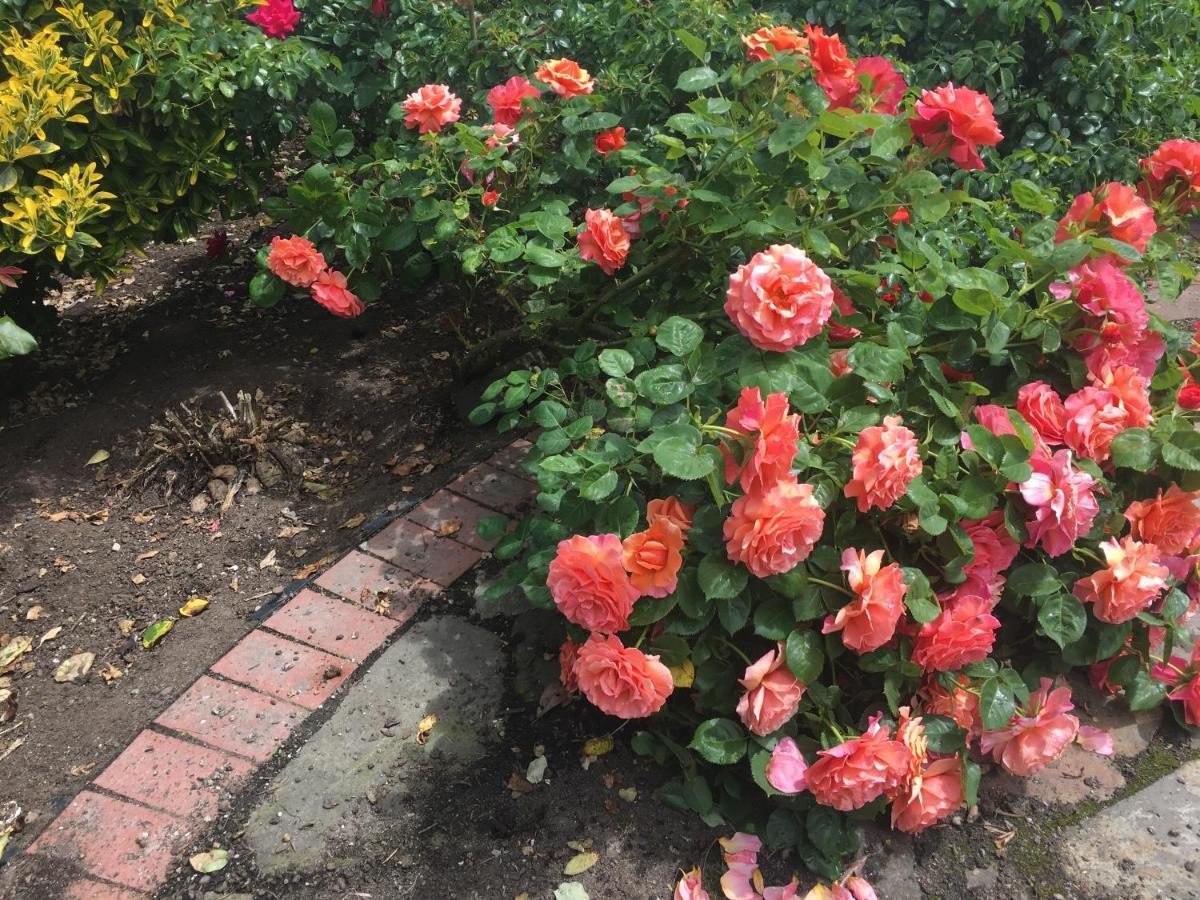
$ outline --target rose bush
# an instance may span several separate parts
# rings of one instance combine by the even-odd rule
[[[1185,398],[1198,357],[1191,337],[1156,318],[1142,290],[1150,276],[1168,296],[1191,271],[1179,259],[1175,235],[1196,193],[1189,146],[1167,145],[1143,164],[1144,183],[1104,184],[1068,205],[1026,179],[992,202],[965,189],[1001,137],[990,97],[952,84],[907,87],[888,61],[855,59],[838,38],[813,27],[734,34],[715,48],[688,31],[675,36],[696,65],[679,73],[675,89],[694,98],[659,122],[634,125],[590,61],[551,56],[477,86],[449,79],[396,92],[421,102],[393,114],[387,134],[356,152],[331,104],[313,105],[310,150],[324,158],[270,208],[313,247],[276,261],[265,247],[252,295],[275,303],[286,285],[275,273],[333,266],[369,302],[386,279],[439,272],[478,296],[495,292],[517,319],[500,340],[536,340],[562,360],[510,371],[489,386],[471,420],[539,431],[526,466],[539,482],[538,513],[515,525],[491,519],[480,526],[508,567],[490,594],[514,590],[563,614],[562,682],[612,716],[649,719],[633,747],[683,770],[662,797],[798,850],[810,869],[834,878],[857,841],[857,821],[889,809],[894,827],[918,832],[974,800],[983,757],[1023,775],[1052,762],[1073,740],[1103,752],[1107,741],[1081,726],[1060,676],[1082,666],[1141,709],[1174,697],[1185,720],[1195,712],[1197,659],[1176,654],[1199,584],[1195,571],[1200,436]],[[596,140],[620,127],[622,146]]]

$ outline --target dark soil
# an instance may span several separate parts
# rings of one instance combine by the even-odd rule
[[[0,801],[15,800],[27,811],[27,827],[8,846],[7,861],[23,850],[62,807],[195,678],[256,623],[246,618],[284,586],[346,548],[497,446],[495,432],[466,425],[453,374],[463,325],[446,314],[457,305],[433,293],[389,298],[352,322],[336,319],[304,297],[290,297],[272,310],[253,309],[244,298],[255,252],[271,235],[248,220],[227,225],[233,252],[219,262],[206,259],[204,241],[148,247],[149,259],[134,261],[130,275],[100,297],[76,282],[55,299],[64,312],[61,326],[34,357],[11,361],[0,373],[5,389],[0,448],[7,474],[0,486],[0,649],[17,635],[32,637],[33,646],[0,681],[17,691],[18,716],[0,728]],[[286,419],[303,472],[255,495],[243,489],[225,512],[216,501],[195,512],[191,500],[204,491],[208,465],[179,466],[176,481],[155,477],[143,491],[125,492],[122,481],[144,461],[155,437],[147,430],[182,402],[217,423],[225,416],[218,390],[233,399],[239,390],[259,392],[273,415]],[[60,662],[81,651],[96,654],[90,673],[83,683],[57,683],[52,676]],[[176,618],[175,628],[152,650],[143,649],[138,638],[145,626],[165,618]],[[179,618],[178,607],[195,594],[212,602],[197,618]],[[99,449],[111,454],[102,464],[86,464]],[[475,335],[490,325],[479,313]]]

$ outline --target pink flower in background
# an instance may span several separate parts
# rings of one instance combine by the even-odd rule
[[[1042,381],[1035,381],[1022,386],[1018,391],[1016,409],[1029,423],[1047,444],[1062,444],[1066,413],[1062,399],[1049,385]]]
[[[725,426],[742,434],[741,449],[745,461],[740,464],[725,445],[721,448],[725,461],[725,479],[728,484],[739,478],[744,493],[762,492],[788,476],[798,448],[800,415],[791,413],[786,394],[780,392],[769,394],[764,404],[759,387],[743,387],[736,407],[727,414]]]
[[[1067,213],[1060,222],[1055,239],[1060,243],[1073,238],[1094,234],[1127,243],[1140,253],[1144,253],[1151,237],[1157,230],[1153,212],[1137,194],[1134,188],[1117,182],[1110,182],[1095,190],[1077,195]],[[1117,265],[1126,264],[1126,260],[1114,253],[1102,255]]]
[[[976,574],[983,576],[989,581],[994,576],[1005,571],[1012,563],[1019,552],[1019,546],[1016,541],[1008,532],[1004,524],[1002,512],[997,511],[980,520],[962,520],[960,524],[972,542],[974,554],[972,561],[964,567],[964,572],[969,576]]]
[[[807,789],[807,764],[794,739],[790,737],[784,737],[775,746],[765,770],[766,779],[773,788],[785,794],[795,794]]]
[[[573,60],[563,58],[544,62],[536,71],[534,77],[540,82],[546,85],[555,93],[567,99],[592,93],[594,89],[594,81],[588,72],[582,68]]]
[[[839,378],[854,371],[848,360],[849,351],[848,348],[830,351],[829,365],[830,369],[835,378]]]
[[[1106,257],[1083,263],[1071,271],[1070,280],[1076,294],[1076,303],[1097,318],[1088,324],[1091,332],[1081,335],[1072,346],[1083,353],[1088,370],[1095,375],[1108,368],[1124,365],[1132,366],[1147,379],[1152,377],[1156,363],[1166,349],[1161,335],[1149,330],[1149,318],[1142,295],[1124,271]]]
[[[523,101],[527,98],[538,98],[541,92],[528,79],[518,75],[510,78],[506,81],[491,88],[487,95],[487,101],[493,112],[495,123],[515,128],[523,113]]]
[[[631,582],[622,562],[622,541],[614,533],[589,536],[576,535],[559,543],[556,556],[549,566],[547,584],[557,608],[571,622],[590,631],[609,633],[628,629],[628,618],[640,594]]]
[[[1195,550],[1200,544],[1200,492],[1183,491],[1173,482],[1165,494],[1159,489],[1157,495],[1153,500],[1133,501],[1123,514],[1131,526],[1131,536],[1137,540],[1155,544],[1163,554],[1172,556]]]
[[[925,90],[916,104],[910,123],[914,137],[920,140],[936,155],[947,154],[962,169],[984,169],[978,150],[982,146],[996,146],[1003,137],[995,120],[993,106],[989,98],[984,94],[949,83],[934,90]]]
[[[585,213],[585,229],[578,234],[577,241],[582,259],[596,262],[607,275],[612,275],[625,264],[630,245],[630,237],[619,218],[609,209],[588,209]]]
[[[1068,397],[1065,402],[1066,418],[1064,437],[1066,445],[1079,455],[1101,463],[1109,459],[1111,444],[1114,438],[1127,428],[1128,414],[1117,404],[1117,398],[1109,391],[1089,386],[1081,389]]]
[[[580,690],[591,703],[607,714],[626,719],[644,718],[660,710],[674,689],[670,671],[656,656],[648,655],[635,648],[625,648],[617,637],[592,634],[578,652],[574,668]]]
[[[1152,423],[1153,415],[1149,393],[1149,379],[1133,366],[1125,365],[1118,365],[1105,368],[1099,372],[1089,373],[1089,377],[1094,385],[1110,392],[1113,396],[1116,403],[1126,414],[1126,427],[1135,428],[1147,427]]]
[[[1073,708],[1070,687],[1062,687],[1052,690],[1053,684],[1049,678],[1042,678],[1039,690],[1032,692],[1025,710],[1016,712],[1005,729],[983,732],[980,751],[991,756],[1008,772],[1026,777],[1057,759],[1075,738],[1079,728],[1079,719],[1069,714]]]
[[[1172,683],[1178,686],[1168,695],[1169,699],[1180,702],[1183,706],[1184,720],[1192,726],[1200,726],[1200,642],[1193,647],[1191,659],[1187,666],[1191,675],[1175,675]]]
[[[724,309],[734,325],[758,349],[783,352],[800,345],[819,334],[829,319],[833,308],[833,291],[830,279],[804,252],[790,245],[774,245],[756,254],[730,277]]]
[[[440,132],[445,126],[459,120],[462,102],[445,84],[426,84],[408,96],[402,105],[406,115],[404,122],[406,127],[418,129],[421,134]]]
[[[814,498],[812,485],[798,483],[793,476],[778,482],[762,493],[745,495],[734,501],[730,514],[724,523],[723,534],[729,560],[743,564],[756,576],[761,578],[788,572],[810,555],[823,529],[825,513]]]
[[[818,803],[846,812],[861,808],[887,791],[893,791],[903,782],[909,766],[910,752],[903,742],[891,738],[890,728],[880,724],[876,715],[866,733],[829,749],[818,751],[819,759],[808,768],[808,788]]]
[[[897,112],[908,86],[903,77],[889,59],[879,56],[862,57],[855,62],[854,76],[862,86],[855,98],[854,105],[863,112],[892,115]]]
[[[335,315],[344,318],[353,318],[365,312],[365,306],[357,295],[349,290],[346,276],[338,271],[326,270],[319,274],[311,287],[311,295],[314,300]]]
[[[1145,176],[1141,191],[1150,199],[1161,199],[1170,191],[1177,212],[1184,214],[1200,208],[1200,142],[1181,139],[1172,139],[1164,142],[1146,159],[1140,162]]]
[[[937,677],[926,677],[919,693],[922,699],[924,712],[931,715],[941,715],[952,719],[967,732],[968,741],[973,738],[978,737],[982,730],[978,694],[972,692],[970,679],[963,675],[958,675],[955,680],[957,684],[949,690],[942,686]]]
[[[1129,536],[1118,541],[1114,539],[1099,544],[1107,567],[1076,582],[1073,592],[1081,601],[1093,604],[1092,611],[1098,620],[1112,624],[1127,622],[1152,605],[1166,589],[1169,570],[1159,563],[1160,551],[1155,545],[1136,541]]]
[[[267,260],[268,269],[280,279],[296,287],[308,288],[315,282],[318,276],[328,268],[327,262],[309,239],[297,236],[286,238],[275,236],[271,242]]]
[[[992,604],[990,599],[977,596],[965,596],[942,611],[936,619],[921,626],[912,650],[912,660],[926,672],[949,671],[983,659],[991,652],[1000,621],[991,614]]]
[[[292,0],[266,0],[253,12],[247,16],[247,21],[259,27],[268,38],[284,39],[293,33],[300,18],[300,13],[295,9]]]
[[[860,654],[874,651],[890,641],[904,612],[904,597],[907,587],[900,567],[896,562],[883,566],[884,550],[876,550],[870,553],[849,548],[843,552],[841,569],[847,573],[847,579],[851,589],[857,596],[834,615],[827,616],[823,624],[822,633],[827,634],[841,631],[844,645]]]
[[[374,0],[371,11],[376,17],[382,18],[387,16],[389,12],[389,0]]]
[[[774,650],[770,650],[748,667],[739,682],[747,690],[739,700],[736,710],[743,723],[754,734],[764,736],[777,730],[794,716],[804,692],[805,687],[786,666],[783,642],[779,642]]]
[[[787,26],[773,26],[762,28],[748,35],[743,35],[741,39],[746,48],[747,56],[753,63],[768,60],[772,55],[790,52],[805,53],[808,47],[808,40],[794,29]]]
[[[859,511],[866,512],[872,508],[887,509],[903,496],[912,480],[921,474],[923,467],[915,434],[902,425],[900,416],[884,417],[883,425],[865,428],[860,434],[852,455],[853,473],[844,490],[845,497],[856,498]]]
[[[1032,507],[1033,518],[1027,522],[1030,536],[1025,546],[1033,547],[1040,543],[1047,554],[1053,557],[1059,556],[1069,551],[1079,536],[1088,533],[1099,510],[1094,494],[1096,482],[1092,476],[1073,465],[1071,451],[1063,449],[1056,452],[1049,458],[1032,457],[1030,463],[1035,472],[1019,487],[1022,498]]]
[[[481,199],[482,205],[488,208],[493,208],[498,204],[500,196],[498,192],[494,190],[488,190],[482,194]]]

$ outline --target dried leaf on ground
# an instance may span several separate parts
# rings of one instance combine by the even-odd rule
[[[72,683],[84,679],[90,671],[95,659],[95,654],[91,652],[82,652],[69,657],[58,666],[53,674],[54,681],[61,683]]]
[[[273,548],[258,564],[259,569],[264,569],[276,564],[276,550]]]
[[[577,882],[567,882],[561,884],[555,889],[554,900],[591,900],[583,885]]]
[[[198,615],[208,608],[210,601],[206,598],[199,596],[191,596],[179,609],[179,614],[184,617],[192,617]]]
[[[584,743],[583,750],[584,754],[588,756],[598,757],[607,754],[613,750],[615,742],[611,735],[607,735],[600,737],[590,738]]]
[[[75,777],[78,777],[86,775],[95,767],[96,763],[92,762],[75,766],[70,769],[70,774]]]
[[[131,577],[131,580],[134,585],[140,585],[145,583],[147,579],[144,574],[138,573]]]
[[[570,859],[564,867],[563,874],[569,876],[579,875],[593,867],[599,860],[599,854],[593,851],[579,853]]]
[[[462,527],[462,522],[458,520],[448,520],[440,523],[437,528],[435,533],[441,537],[445,537],[453,535],[459,532]]]
[[[320,570],[331,563],[335,558],[335,554],[328,554],[319,560],[304,567],[296,573],[295,577],[299,580],[307,579]]]
[[[13,638],[0,649],[0,675],[11,669],[22,656],[30,651],[33,647],[32,639],[27,636],[20,635]]]
[[[122,635],[128,635],[132,633],[136,625],[135,619],[123,619],[118,622],[118,627]]]
[[[534,786],[527,781],[519,772],[513,772],[506,783],[507,789],[511,791],[514,797],[523,794],[528,794],[534,790]]]
[[[154,558],[159,555],[160,551],[158,550],[150,550],[140,554],[135,557],[135,561],[142,561]]]
[[[3,760],[25,743],[25,737],[18,737],[5,748],[0,749],[0,761]]]
[[[64,557],[57,557],[53,562],[53,564],[58,571],[63,574],[67,573],[76,569],[77,566]]]
[[[43,607],[39,605],[36,605],[29,608],[26,613],[25,618],[28,621],[32,621],[41,618],[43,611]]]
[[[17,695],[15,690],[10,688],[0,688],[0,724],[7,723],[16,717],[17,711]]]
[[[144,649],[149,649],[157,644],[173,627],[173,620],[167,619],[153,623],[144,630],[141,637],[141,642]]]
[[[211,851],[199,853],[191,856],[189,861],[192,868],[197,872],[204,874],[212,873],[222,869],[228,864],[228,850],[219,848]]]
[[[100,449],[95,452],[87,461],[86,465],[95,465],[104,462],[110,458],[110,454],[108,450]]]
[[[429,714],[422,718],[418,724],[416,738],[418,744],[423,744],[427,742],[438,721],[437,714]]]
[[[359,512],[350,517],[340,525],[340,529],[352,529],[361,526],[365,520],[365,513]]]
[[[309,530],[306,526],[282,526],[276,536],[278,539],[289,539]]]
[[[526,780],[532,784],[536,784],[541,783],[544,779],[548,763],[545,757],[539,756],[533,759],[529,764],[525,776]]]
[[[123,677],[124,673],[111,662],[107,662],[100,672],[101,677],[104,679],[105,683],[110,683],[115,680]]]
[[[41,637],[38,643],[39,647],[46,642],[55,639],[63,630],[63,626],[55,626],[46,631]]]
[[[132,521],[136,524],[147,524],[155,518],[155,513],[139,513],[132,516]]]
[[[625,801],[631,803],[637,799],[638,793],[636,787],[630,787],[626,788],[618,789],[618,795]]]
[[[553,709],[568,703],[571,698],[570,694],[564,686],[556,679],[545,687],[539,700],[536,717],[540,718]]]
[[[375,593],[373,600],[373,608],[375,613],[386,616],[390,614],[391,604],[391,590],[382,590]],[[364,605],[370,605],[372,598],[371,596],[372,592],[368,589],[364,589],[360,598]]]

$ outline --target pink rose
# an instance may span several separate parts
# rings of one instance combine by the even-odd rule
[[[1021,497],[1033,508],[1034,518],[1027,522],[1030,536],[1025,546],[1032,547],[1040,543],[1047,554],[1056,557],[1069,551],[1079,536],[1088,532],[1099,510],[1098,504],[1093,493],[1096,483],[1093,477],[1073,465],[1071,451],[1059,450],[1049,458],[1033,457],[1030,462],[1035,472],[1020,487]]]
[[[839,378],[854,371],[848,360],[849,349],[841,349],[830,351],[829,367],[831,372],[835,378]]]
[[[807,764],[796,743],[791,737],[784,737],[776,745],[766,766],[765,773],[767,781],[774,789],[786,794],[795,794],[807,789]]]
[[[628,628],[628,618],[640,594],[631,582],[623,566],[621,539],[613,534],[586,536],[576,535],[559,543],[555,559],[550,563],[547,584],[557,607],[569,621],[590,631],[606,633],[622,631]]]
[[[1130,245],[1140,253],[1144,253],[1151,238],[1157,230],[1153,212],[1137,194],[1134,188],[1115,182],[1109,182],[1096,190],[1095,194],[1088,192],[1077,195],[1064,218],[1060,221],[1056,236],[1058,243],[1089,234],[1110,238]],[[1123,266],[1127,262],[1115,253],[1103,255],[1115,264]]]
[[[1093,317],[1087,322],[1088,328],[1073,344],[1073,348],[1082,352],[1089,372],[1095,375],[1108,368],[1124,365],[1133,366],[1144,378],[1151,379],[1158,360],[1166,350],[1161,335],[1149,330],[1149,317],[1142,294],[1124,271],[1107,258],[1086,261],[1071,271],[1070,280],[1075,290],[1077,304]]]
[[[1164,495],[1160,487],[1155,500],[1133,501],[1123,515],[1130,522],[1132,538],[1156,545],[1164,555],[1174,556],[1193,551],[1200,545],[1200,492],[1183,491],[1173,482]]]
[[[831,885],[831,894],[832,900],[880,900],[871,883],[859,876],[850,876],[842,885],[835,882]]]
[[[902,425],[900,416],[887,416],[881,426],[868,427],[861,432],[852,454],[853,470],[851,479],[845,486],[844,493],[847,498],[857,498],[859,512],[866,512],[872,508],[888,509],[905,493],[910,482],[921,474],[923,469],[919,448],[914,433]]]
[[[267,260],[268,269],[280,279],[296,287],[309,288],[321,273],[329,267],[322,255],[307,238],[296,236],[285,238],[274,236],[271,242]]]
[[[1178,213],[1185,214],[1200,208],[1200,142],[1181,139],[1172,139],[1164,142],[1146,159],[1140,162],[1145,175],[1141,192],[1152,199],[1169,203]]]
[[[527,79],[518,75],[490,88],[487,95],[487,103],[492,108],[494,121],[498,124],[512,128],[516,126],[523,113],[523,101],[528,98],[538,98],[541,92]]]
[[[902,742],[891,739],[890,729],[880,724],[876,715],[865,734],[829,749],[818,751],[818,760],[808,768],[808,788],[818,803],[846,812],[861,808],[902,783],[909,765],[910,752]]]
[[[1192,657],[1184,670],[1191,674],[1175,675],[1172,683],[1177,687],[1168,695],[1169,699],[1182,703],[1184,719],[1189,725],[1200,726],[1200,642],[1193,646]]]
[[[907,588],[900,566],[896,563],[882,565],[884,550],[878,550],[868,553],[850,548],[843,552],[841,569],[846,572],[849,585],[857,596],[834,615],[826,617],[821,633],[841,632],[844,645],[860,654],[874,651],[890,641],[904,612],[904,598]]]
[[[1152,544],[1138,542],[1129,536],[1118,541],[1114,539],[1099,544],[1105,558],[1106,568],[1076,582],[1073,592],[1081,601],[1093,603],[1093,613],[1098,620],[1112,624],[1127,622],[1152,605],[1166,589],[1169,570],[1159,563],[1160,549]]]
[[[611,275],[624,266],[630,246],[630,237],[621,220],[609,209],[588,209],[585,213],[585,229],[579,233],[577,240],[582,259],[595,261],[607,275]]]
[[[1126,428],[1127,414],[1117,403],[1114,394],[1105,390],[1090,386],[1081,389],[1068,397],[1065,406],[1067,416],[1064,436],[1066,444],[1079,455],[1101,463],[1109,459],[1112,440]]]
[[[762,494],[748,494],[734,501],[729,517],[724,521],[723,532],[728,557],[731,561],[743,563],[755,576],[762,578],[788,572],[809,556],[823,529],[825,513],[814,498],[812,485],[798,483],[793,476],[778,482]]]
[[[626,648],[616,636],[592,634],[579,650],[574,670],[581,691],[587,699],[604,713],[625,719],[643,718],[660,710],[674,689],[670,671],[656,656],[648,655],[635,648]]]
[[[1053,683],[1049,678],[1043,678],[1039,689],[1031,694],[1025,711],[1016,712],[1005,729],[983,732],[980,747],[982,753],[989,754],[1007,771],[1017,775],[1028,776],[1057,759],[1075,738],[1079,728],[1079,719],[1068,714],[1073,708],[1070,688],[1066,687],[1051,690]]]
[[[947,154],[962,169],[984,169],[978,150],[979,146],[994,146],[1000,142],[1002,135],[995,120],[993,106],[989,98],[984,94],[949,83],[934,90],[925,90],[915,105],[914,114],[910,121],[913,136],[921,141],[936,155]]]
[[[997,511],[980,520],[961,520],[960,525],[971,539],[974,553],[973,559],[963,570],[968,576],[981,574],[988,583],[992,580],[991,576],[1004,572],[1012,563],[1019,551],[1019,546],[1008,532],[1004,524],[1002,512]]]
[[[331,270],[326,270],[318,275],[311,287],[311,295],[314,300],[335,315],[344,318],[353,318],[365,312],[365,306],[357,296],[348,289],[347,279],[342,273]]]
[[[854,106],[863,112],[891,115],[896,114],[908,86],[903,77],[889,59],[879,56],[862,57],[856,61],[854,73],[857,81],[866,82],[855,98]]]
[[[893,828],[908,833],[919,833],[962,807],[965,798],[961,775],[962,762],[959,755],[928,762],[918,777],[913,779],[909,790],[894,799],[891,806],[891,820]]]
[[[927,714],[944,716],[953,719],[957,725],[966,731],[968,741],[979,736],[982,730],[978,693],[971,692],[971,680],[962,674],[954,678],[956,684],[950,691],[941,685],[937,677],[930,676],[926,678],[919,693],[924,705],[924,710]]]
[[[1021,387],[1018,392],[1016,409],[1029,423],[1047,444],[1061,444],[1063,440],[1063,433],[1066,415],[1063,402],[1057,393],[1047,384],[1041,381],[1035,381]]]
[[[911,659],[926,672],[949,671],[986,658],[992,650],[1000,621],[991,614],[991,601],[982,597],[967,595],[943,610],[936,619],[921,626],[914,644]]]
[[[790,414],[787,395],[781,392],[769,394],[764,405],[760,389],[756,386],[743,388],[736,407],[727,414],[726,427],[741,433],[741,452],[744,462],[739,463],[725,446],[721,447],[725,462],[725,479],[730,484],[740,476],[741,488],[747,493],[766,491],[777,482],[787,477],[797,451],[800,418],[799,414]]]
[[[737,713],[748,729],[757,735],[764,736],[777,730],[795,715],[805,688],[786,666],[783,642],[778,642],[776,650],[770,650],[757,661],[748,667],[739,682],[746,690],[737,705]]]
[[[259,27],[268,38],[284,39],[292,34],[300,18],[300,14],[295,8],[292,0],[265,0],[247,17],[247,21]]]
[[[756,254],[730,277],[724,308],[731,321],[758,349],[784,352],[804,343],[821,332],[833,309],[833,290],[829,277],[810,260],[804,252],[790,245],[774,245]]]
[[[426,84],[408,96],[402,105],[406,115],[404,121],[405,127],[418,128],[421,134],[440,132],[447,125],[459,120],[462,102],[445,84]]]
[[[723,860],[728,870],[720,879],[723,896],[728,900],[759,900],[760,894],[756,886],[761,884],[761,875],[757,867],[757,856],[762,848],[762,841],[755,836],[737,831],[732,837],[718,839],[722,849]]]

